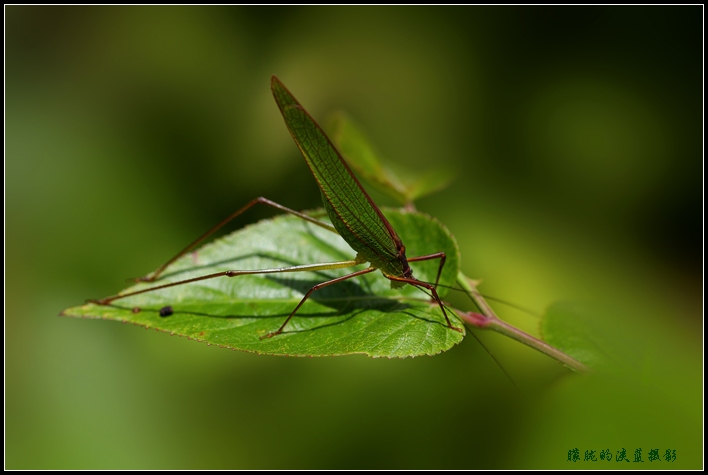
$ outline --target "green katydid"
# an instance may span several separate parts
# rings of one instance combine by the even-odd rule
[[[391,282],[391,288],[399,288],[407,284],[427,290],[442,311],[449,329],[464,332],[452,324],[436,289],[445,261],[445,252],[439,252],[422,256],[407,258],[404,245],[394,229],[363,188],[337,150],[319,126],[278,79],[273,75],[271,83],[272,92],[285,121],[286,125],[307,163],[319,186],[325,210],[332,224],[325,223],[305,214],[288,208],[262,197],[254,199],[202,235],[147,277],[137,279],[144,282],[152,282],[158,279],[165,269],[227,223],[258,203],[264,204],[299,217],[341,236],[357,253],[354,259],[344,261],[255,270],[229,270],[113,296],[92,302],[105,305],[122,298],[166,288],[219,277],[233,277],[244,275],[326,270],[346,268],[370,262],[369,267],[314,285],[305,295],[278,329],[261,338],[268,338],[281,334],[289,322],[312,293],[324,287],[378,270]],[[429,260],[440,259],[435,285],[420,281],[413,277],[409,262]]]

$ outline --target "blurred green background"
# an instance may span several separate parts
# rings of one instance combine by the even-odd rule
[[[5,464],[10,469],[169,468],[702,468],[702,7],[448,7],[444,8],[308,7],[38,7],[6,6],[6,175]],[[231,351],[111,322],[56,317],[62,309],[123,289],[126,278],[149,273],[193,238],[249,200],[262,195],[299,210],[319,206],[319,192],[285,128],[269,90],[270,75],[277,74],[318,121],[340,107],[362,125],[387,162],[412,171],[439,167],[454,170],[456,179],[445,191],[421,200],[417,207],[443,221],[458,239],[466,274],[483,280],[480,291],[541,312],[554,301],[567,300],[597,305],[597,325],[625,352],[616,374],[577,377],[547,358],[496,334],[476,333],[509,374],[519,391],[473,337],[433,359],[376,360],[358,356],[314,359],[266,357]],[[501,317],[537,335],[539,319],[496,303]],[[642,464],[599,461],[600,450],[643,450]],[[650,449],[677,450],[675,462],[647,460]],[[572,448],[595,451],[596,461],[567,462]],[[233,228],[269,215],[263,209],[243,218]]]

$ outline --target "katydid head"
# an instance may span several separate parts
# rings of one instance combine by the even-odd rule
[[[413,278],[413,271],[409,264],[405,254],[405,246],[401,243],[398,249],[398,257],[396,261],[397,267],[399,266],[400,277],[405,277],[403,278],[409,279]],[[394,280],[390,280],[392,289],[396,289],[401,288],[405,285],[405,282]]]
[[[406,247],[401,243],[398,247],[398,263],[401,267],[401,277],[408,279],[413,279],[413,270],[408,263],[408,259],[406,257]],[[393,280],[391,282],[391,289],[397,289],[402,287],[406,284]]]

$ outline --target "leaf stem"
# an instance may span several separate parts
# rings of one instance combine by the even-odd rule
[[[532,348],[560,362],[574,370],[581,373],[586,373],[591,370],[585,365],[559,350],[536,338],[518,329],[498,318],[489,305],[476,288],[477,282],[458,272],[457,283],[464,289],[477,305],[483,313],[469,312],[457,312],[461,319],[476,328],[492,330],[511,338]]]

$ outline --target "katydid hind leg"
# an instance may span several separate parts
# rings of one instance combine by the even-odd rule
[[[268,269],[244,270],[228,270],[156,286],[136,291],[112,296],[101,299],[90,300],[90,302],[102,305],[107,305],[116,300],[141,294],[200,281],[212,279],[220,277],[236,277],[242,275],[248,275],[269,274],[295,272],[314,271],[328,270],[346,268],[361,264],[362,262],[356,258],[352,260],[326,263],[310,264]]]
[[[137,282],[153,282],[159,278],[167,267],[201,243],[214,233],[234,219],[252,207],[257,204],[264,204],[285,212],[289,213],[306,220],[314,224],[336,233],[333,226],[327,223],[320,221],[305,214],[286,207],[264,197],[259,197],[252,200],[245,205],[211,228],[162,265],[154,272],[149,276],[133,279]]]

